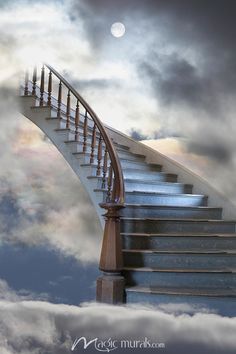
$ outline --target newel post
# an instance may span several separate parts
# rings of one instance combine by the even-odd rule
[[[99,268],[103,273],[97,280],[97,301],[105,303],[113,304],[124,303],[124,289],[125,283],[124,278],[121,274],[123,266],[122,246],[122,242],[120,232],[120,217],[119,213],[121,208],[123,208],[122,204],[108,203],[104,203],[99,205],[106,210],[105,219],[105,224],[102,247]]]

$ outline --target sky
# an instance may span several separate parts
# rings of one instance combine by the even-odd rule
[[[35,63],[48,62],[73,84],[98,114],[103,122],[137,139],[180,162],[205,178],[236,203],[236,183],[234,178],[236,170],[235,139],[236,52],[235,31],[236,2],[232,0],[118,0],[87,0],[15,1],[0,1],[0,142],[1,146],[0,161],[0,276],[1,280],[0,351],[5,354],[62,352],[67,354],[71,339],[78,330],[78,335],[90,332],[90,336],[97,335],[99,318],[116,331],[122,328],[121,319],[127,320],[126,333],[139,336],[144,323],[149,323],[147,333],[153,334],[152,329],[157,327],[161,339],[170,342],[169,353],[174,343],[173,338],[179,338],[187,353],[191,345],[191,351],[213,353],[235,351],[236,342],[231,334],[235,329],[235,320],[212,315],[180,316],[138,307],[134,309],[113,308],[114,318],[110,314],[110,308],[89,304],[95,295],[95,280],[98,274],[97,265],[102,237],[102,231],[87,195],[74,174],[44,134],[18,113],[16,97],[20,72]],[[111,25],[118,21],[126,25],[126,33],[121,39],[114,38],[110,32]],[[186,327],[193,328],[190,338],[186,338]],[[160,320],[167,324],[159,328]],[[209,327],[203,324],[209,320]],[[210,331],[213,324],[215,332]],[[7,310],[9,319],[4,315]]]

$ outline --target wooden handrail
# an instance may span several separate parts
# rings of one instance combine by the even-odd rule
[[[59,129],[68,129],[74,136],[74,141],[81,144],[82,153],[89,158],[89,165],[96,167],[96,176],[101,178],[101,189],[106,191],[106,198],[99,205],[106,210],[104,232],[99,267],[103,274],[97,281],[97,300],[102,302],[117,303],[123,302],[124,286],[124,279],[121,274],[123,267],[122,240],[120,230],[120,209],[124,207],[125,198],[124,179],[119,157],[111,139],[101,121],[89,105],[75,89],[51,66],[47,64],[43,64],[40,79],[40,86],[37,86],[37,68],[34,67],[32,81],[30,81],[28,72],[26,71],[24,87],[24,95],[28,96],[30,92],[35,98],[36,105],[39,101],[39,107],[48,106],[57,110],[57,117],[59,120]],[[55,99],[53,93],[55,92],[53,82],[54,76],[58,82],[57,85],[57,98]],[[47,82],[47,89],[45,92],[45,79],[46,75],[45,68],[49,71]],[[63,87],[67,92],[64,104],[62,99],[63,93]],[[72,109],[73,99],[75,99],[75,110]],[[84,110],[84,117],[81,113],[81,105]],[[29,86],[32,86],[32,91],[29,90]],[[53,103],[56,99],[56,108]],[[73,129],[70,128],[73,123]]]
[[[114,174],[114,184],[112,192],[113,198],[112,202],[123,205],[125,200],[124,183],[123,175],[118,155],[111,140],[106,131],[101,121],[91,107],[75,89],[51,66],[48,64],[44,64],[67,88],[74,96],[89,114],[92,119],[96,125],[102,137],[108,152],[111,162],[112,167]]]

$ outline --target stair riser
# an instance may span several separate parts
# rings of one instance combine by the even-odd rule
[[[178,194],[187,193],[192,193],[192,186],[190,186],[186,185],[170,183],[169,185],[162,184],[164,185],[157,185],[149,184],[145,184],[134,182],[125,182],[125,189],[127,192],[130,191],[152,192],[161,193],[174,193]]]
[[[72,139],[72,141],[75,140],[75,133],[70,131],[70,132],[67,133],[67,140],[71,141]],[[91,150],[89,149],[90,147],[92,142],[92,136],[93,135],[89,134],[87,136],[86,144],[89,144],[90,146],[87,146],[87,149]],[[79,140],[83,143],[84,143],[84,139],[83,136],[79,136]]]
[[[101,189],[102,185],[102,180],[101,178],[97,179],[99,178],[94,179],[96,178],[92,179],[90,177],[89,181],[91,189]]]
[[[80,163],[85,163],[85,164],[90,162],[90,160],[91,148],[90,151],[88,149],[88,154],[85,155],[83,154],[74,155],[82,162]],[[143,160],[142,158],[138,158],[133,156],[132,154],[129,158],[133,161],[138,162],[142,162]],[[97,149],[95,149],[94,152],[94,160],[96,163],[97,159]],[[121,152],[120,156],[121,158],[123,154]],[[104,155],[103,153],[102,157],[102,159]],[[126,158],[126,156],[123,157]]]
[[[119,157],[122,158],[126,158],[130,160],[139,161],[144,162],[145,161],[145,157],[135,155],[130,152],[126,151],[122,151],[118,150],[117,152]]]
[[[141,206],[137,208],[128,207],[128,206],[124,209],[120,211],[122,216],[138,218],[143,218],[147,217],[152,218],[177,218],[208,219],[221,219],[222,214],[222,210],[214,210],[200,209],[196,210],[186,209],[181,210],[177,209],[170,208],[170,209],[158,207],[154,208],[149,208]]]
[[[141,194],[141,195],[134,193],[127,194],[129,193],[126,194],[126,203],[135,204],[157,205],[172,206],[206,206],[207,204],[207,198],[204,198],[204,196],[187,196],[189,197],[181,196],[163,196],[153,195]]]
[[[227,267],[232,268],[236,267],[236,255],[217,255],[207,254],[203,255],[176,254],[153,254],[141,253],[123,252],[124,258],[124,262],[125,266],[130,267],[147,267],[163,269],[200,269],[226,269]]]
[[[126,207],[124,211],[123,210],[122,215],[129,216],[140,215],[140,218],[143,214],[143,216],[150,215],[148,216],[155,215],[167,215],[168,211],[159,212],[154,210],[153,212],[151,209],[145,208],[142,209],[141,206],[139,210],[139,208],[133,209]],[[156,185],[156,192],[172,194],[171,193],[181,192],[176,190],[178,189],[177,188],[182,189],[180,188],[184,189],[180,186],[176,186],[178,187],[174,189],[171,185],[169,186]],[[102,179],[98,179],[93,181],[93,187],[98,189],[101,188],[102,184]],[[175,212],[170,212],[170,215],[175,215]],[[80,158],[81,163],[83,163],[83,159],[81,160]],[[184,216],[184,213],[179,213]],[[221,213],[216,214],[219,216],[220,214]],[[126,191],[128,190],[125,186]],[[137,186],[136,191],[138,188]],[[212,215],[214,214],[213,212]],[[126,186],[126,182],[125,185]]]
[[[123,249],[157,249],[161,251],[167,251],[188,250],[192,250],[192,251],[201,249],[202,250],[236,250],[236,237],[234,238],[226,237],[222,238],[216,237],[202,237],[198,236],[190,237],[180,237],[182,236],[174,237],[170,237],[160,236],[162,237],[155,236],[151,237],[133,236],[123,236]]]
[[[83,143],[81,139],[80,142],[75,142],[67,143],[67,144],[70,149],[71,153],[83,152]],[[88,154],[91,150],[91,145],[87,145],[86,153],[87,152]],[[95,150],[97,151],[98,145],[97,143],[96,146]],[[103,150],[104,152],[104,147]]]
[[[161,166],[157,165],[156,166],[152,166],[145,164],[140,163],[133,161],[122,160],[120,161],[122,168],[129,168],[131,167],[135,169],[140,169],[144,171],[161,171]],[[83,160],[83,156],[80,162],[83,163],[88,163],[90,159],[88,156],[85,160]],[[95,164],[96,163],[96,159],[94,159]]]
[[[83,140],[81,139],[80,138],[78,142],[74,142],[66,143],[72,154],[73,153],[79,153],[83,152]],[[91,151],[91,144],[87,143],[86,152],[86,153],[90,153]],[[123,154],[124,151],[124,156],[127,156],[128,153],[126,149],[120,148],[118,149],[120,150],[124,150],[120,153]],[[98,148],[98,144],[96,144],[95,149],[96,152]],[[104,155],[105,148],[104,145],[102,149]],[[131,153],[130,156],[133,156]]]
[[[74,141],[75,139],[75,134],[71,132],[67,129],[63,130],[60,130],[58,126],[57,127],[55,123],[54,122],[55,126],[55,127],[57,134],[63,137],[63,141],[65,142],[66,141]],[[87,141],[90,143],[91,141],[91,136],[90,138],[89,136]],[[50,124],[52,124],[51,122]]]
[[[159,272],[137,271],[125,271],[124,274],[126,278],[126,282],[128,286],[135,285],[168,287],[205,288],[215,288],[213,289],[228,287],[236,287],[236,274],[222,273],[189,273],[167,272]]]
[[[161,170],[161,166],[158,165],[154,166],[146,164],[138,163],[133,162],[135,161],[120,160],[122,168],[129,168],[141,170],[146,171],[156,171],[160,172]]]
[[[206,309],[210,312],[216,312],[222,315],[231,317],[236,315],[236,299],[228,297],[215,297],[201,296],[181,295],[183,296],[174,295],[156,294],[126,291],[126,303],[146,303],[150,305],[159,306],[167,305],[167,309],[169,308],[170,304],[181,313],[186,313],[186,304],[190,307],[187,311],[188,313],[200,312],[204,309]],[[182,305],[185,304],[184,308]]]
[[[64,118],[60,121],[60,125],[62,128],[66,127],[66,119],[67,121],[66,115],[62,114],[61,117]],[[82,122],[82,124],[79,124],[79,128],[78,130],[82,135],[84,130],[83,124],[84,118],[82,115],[80,118],[80,122]],[[91,134],[93,130],[94,122],[90,120],[88,120],[88,132]],[[74,130],[74,119],[71,119],[70,124],[70,128]]]
[[[152,181],[171,182],[175,182],[177,181],[177,177],[173,175],[174,176],[162,174],[157,173],[159,172],[153,173],[143,171],[123,170],[123,172],[124,178],[129,179],[137,180],[138,179],[145,181]]]
[[[193,232],[216,233],[235,233],[235,224],[230,222],[226,223],[216,222],[212,221],[208,222],[194,222],[188,221],[190,222],[174,221],[163,221],[141,220],[125,220],[127,221],[122,220],[121,224],[121,228],[122,232],[127,233],[149,233],[172,232]]]

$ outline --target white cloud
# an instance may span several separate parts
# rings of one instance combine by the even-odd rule
[[[176,352],[185,354],[190,352],[196,354],[202,353],[213,354],[233,353],[236,349],[235,333],[236,327],[236,318],[221,317],[217,315],[198,313],[192,316],[186,315],[177,316],[166,313],[158,309],[136,306],[130,307],[93,304],[85,304],[80,307],[37,301],[24,301],[10,289],[7,287],[6,296],[0,299],[0,352],[14,354],[25,353],[68,353],[74,340],[78,337],[85,336],[88,340],[94,338],[106,339],[111,338],[119,340],[126,339],[142,340],[146,337],[154,342],[165,342],[166,348],[162,352],[168,354]]]
[[[30,245],[47,245],[65,255],[73,256],[83,262],[98,262],[102,231],[93,207],[80,182],[53,146],[46,140],[41,132],[18,113],[11,91],[7,91],[7,96],[1,95],[0,103],[1,115],[0,121],[1,125],[0,136],[1,149],[0,162],[0,202],[5,203],[10,200],[12,204],[11,210],[1,211],[0,216],[0,240],[13,243],[18,242]]]

